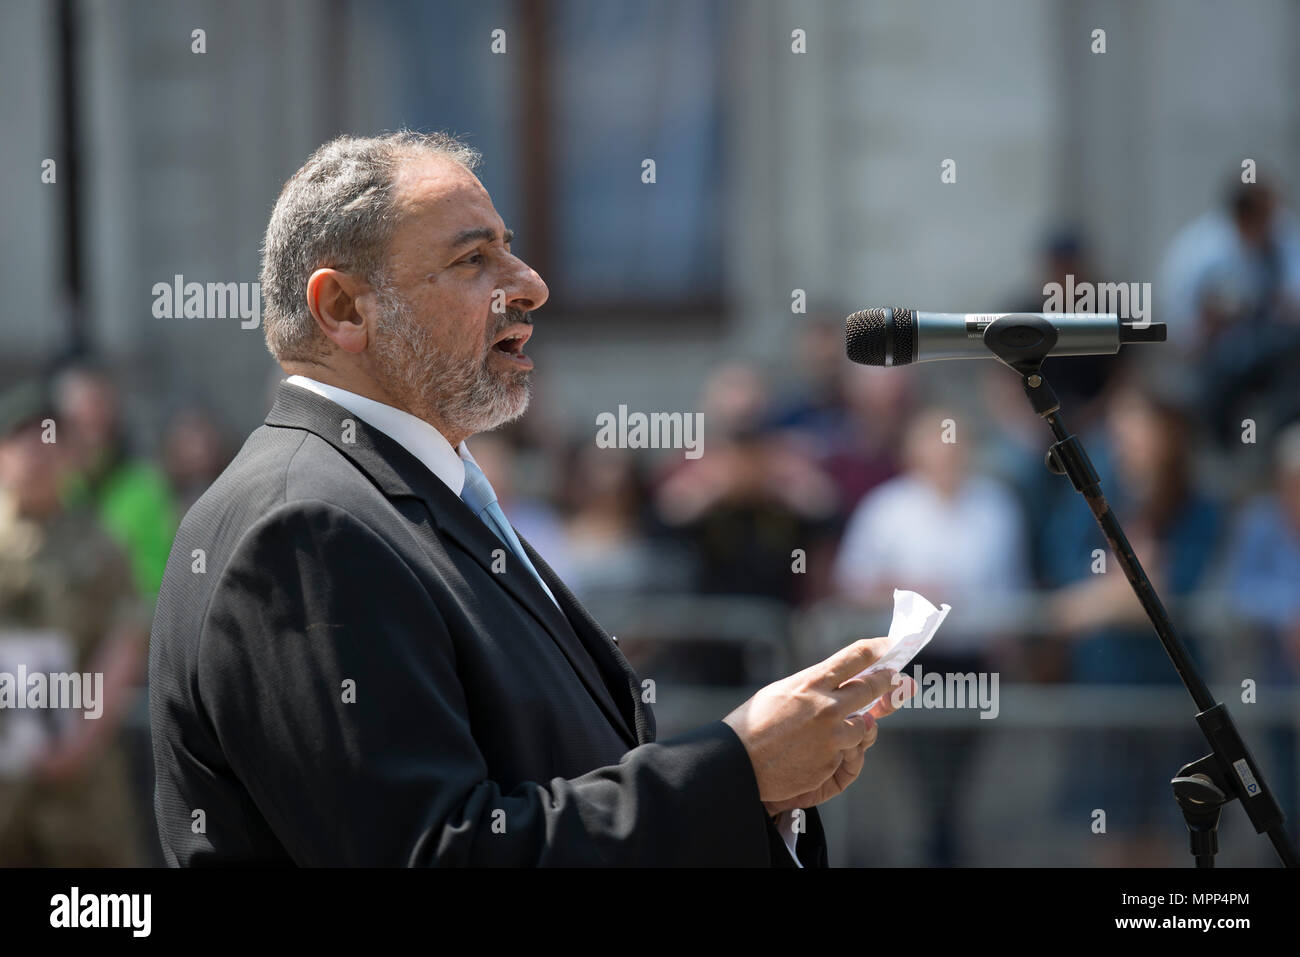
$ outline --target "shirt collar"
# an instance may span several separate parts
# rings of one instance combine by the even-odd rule
[[[474,460],[463,440],[455,450],[445,437],[429,423],[405,411],[343,389],[300,375],[291,375],[286,381],[334,402],[391,438],[413,455],[459,497],[465,483],[465,468],[463,459]]]

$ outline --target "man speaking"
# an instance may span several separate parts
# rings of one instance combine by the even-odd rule
[[[855,679],[884,652],[885,639],[865,639],[812,667],[763,689],[723,719],[669,740],[655,741],[655,719],[623,654],[542,559],[511,527],[465,440],[519,417],[528,405],[532,316],[549,295],[541,278],[511,252],[511,236],[475,174],[478,155],[454,137],[403,132],[375,138],[340,138],[320,148],[283,187],[266,230],[262,274],[267,346],[288,375],[264,424],[184,519],[171,552],[152,631],[150,689],[157,785],[155,805],[163,852],[171,865],[658,865],[825,866],[825,842],[815,807],[854,781],[883,718],[912,687],[892,688],[893,671]],[[848,717],[883,694],[868,716]]]

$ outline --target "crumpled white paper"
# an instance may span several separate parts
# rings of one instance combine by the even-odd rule
[[[942,603],[938,609],[920,594],[909,590],[894,589],[894,609],[888,636],[891,641],[887,653],[878,661],[855,677],[862,677],[887,669],[899,672],[928,644],[951,609],[950,605]],[[882,695],[854,714],[859,715],[868,710],[886,696]]]

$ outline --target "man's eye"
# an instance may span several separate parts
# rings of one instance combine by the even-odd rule
[[[476,265],[480,264],[484,261],[484,257],[482,253],[477,253],[465,258],[462,263],[472,264]]]

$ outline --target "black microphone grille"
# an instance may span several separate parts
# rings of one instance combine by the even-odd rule
[[[846,351],[848,359],[859,364],[878,366],[910,364],[915,358],[913,352],[915,311],[899,308],[874,308],[862,310],[846,318]]]
[[[851,362],[860,364],[881,366],[885,365],[886,355],[886,326],[889,310],[877,308],[860,310],[846,318],[846,353]]]

